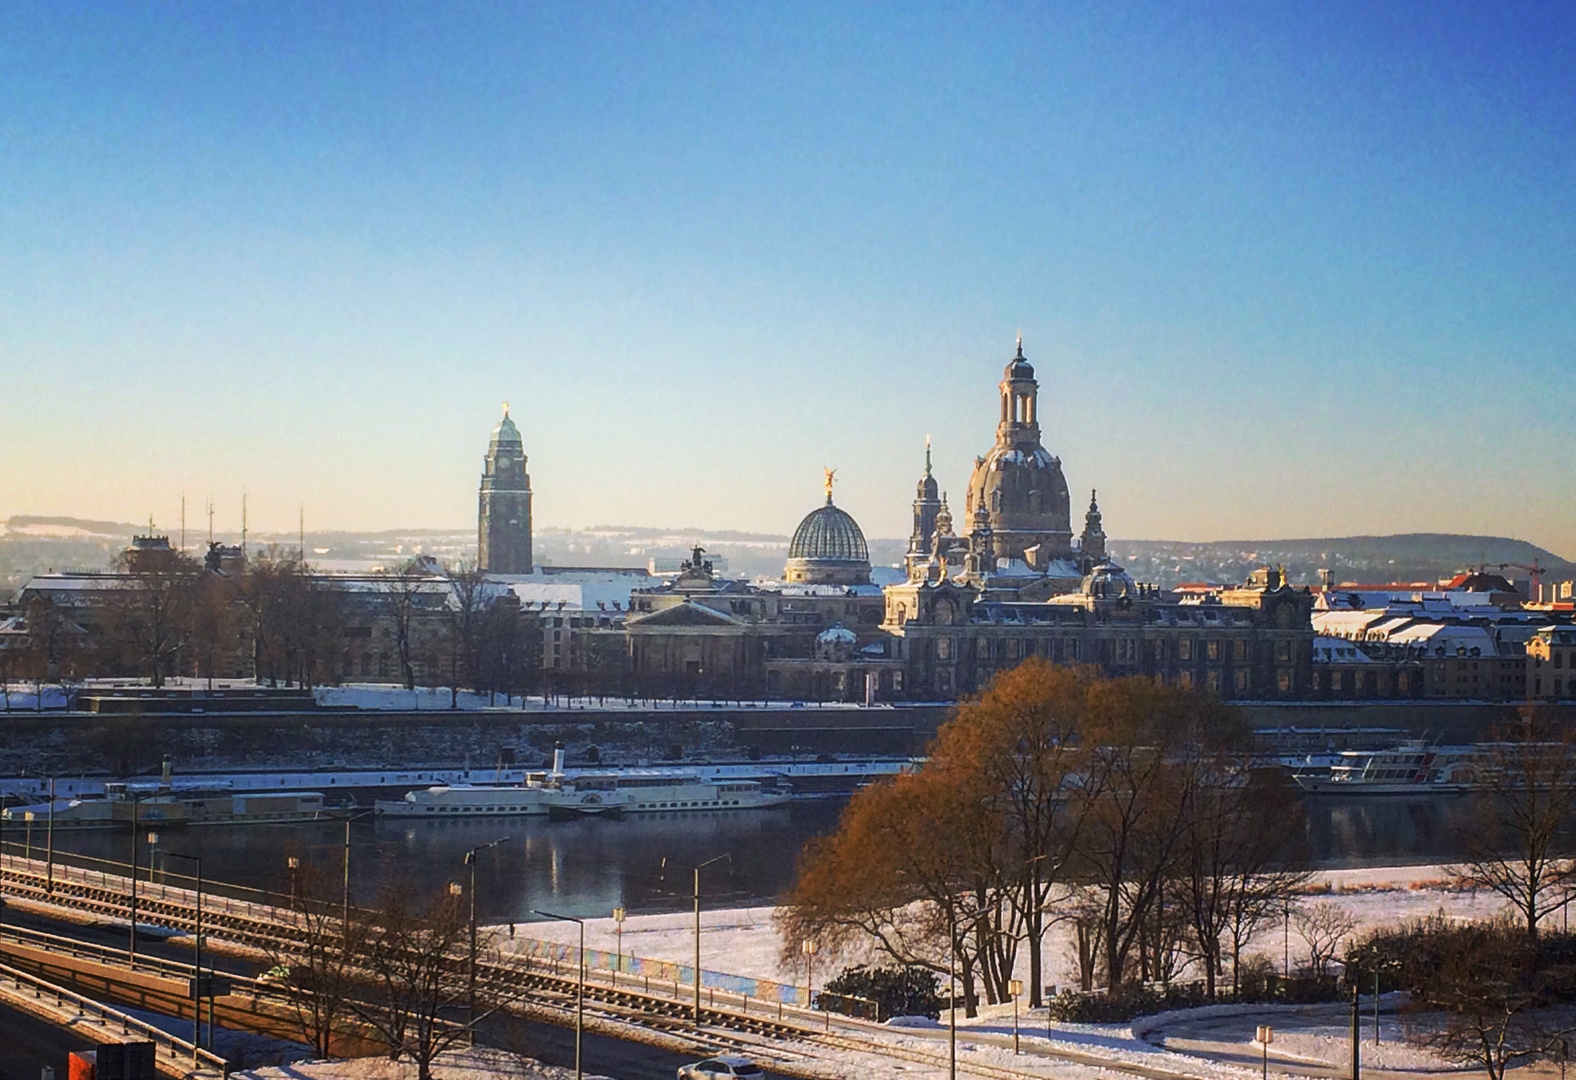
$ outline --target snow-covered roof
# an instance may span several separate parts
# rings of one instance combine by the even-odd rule
[[[1361,664],[1374,662],[1358,647],[1345,639],[1322,636],[1316,636],[1313,641],[1313,652],[1312,659],[1314,663],[1352,663]]]

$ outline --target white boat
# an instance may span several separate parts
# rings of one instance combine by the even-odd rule
[[[782,804],[790,799],[790,790],[775,777],[739,777],[711,778],[696,774],[648,770],[611,771],[567,776],[563,769],[563,750],[556,750],[552,772],[527,774],[520,785],[442,785],[411,791],[399,800],[376,800],[375,809],[382,816],[404,818],[451,819],[455,816],[620,816],[624,814],[703,810],[736,810],[762,808]]]
[[[1452,747],[1430,746],[1416,739],[1384,751],[1341,751],[1325,771],[1293,773],[1293,778],[1302,789],[1312,794],[1376,795],[1419,795],[1469,792],[1477,784],[1482,764],[1482,751],[1476,747]]]

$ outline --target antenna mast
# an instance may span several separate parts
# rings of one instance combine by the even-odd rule
[[[242,502],[241,552],[243,564],[247,557],[247,494],[243,489]]]
[[[186,499],[183,492],[181,498],[180,523],[180,550],[183,554],[186,549]]]
[[[206,503],[206,509],[208,520],[208,543],[211,547],[213,543],[213,520],[214,510],[212,501],[210,496]]]
[[[298,526],[298,531],[299,555],[302,562],[305,561],[304,534],[304,504],[299,507]]]

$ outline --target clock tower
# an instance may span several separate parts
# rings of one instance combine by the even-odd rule
[[[478,537],[478,565],[481,570],[499,574],[528,574],[532,572],[531,490],[521,436],[511,419],[505,402],[503,417],[493,430],[480,483]]]

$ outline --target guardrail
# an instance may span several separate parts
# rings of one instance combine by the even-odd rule
[[[46,994],[53,999],[58,1010],[69,1004],[77,1009],[79,1015],[84,1015],[106,1026],[120,1025],[122,1035],[135,1034],[155,1043],[156,1053],[162,1053],[171,1068],[183,1073],[182,1062],[190,1060],[192,1070],[213,1069],[223,1076],[228,1076],[228,1062],[222,1057],[131,1016],[23,971],[0,964],[0,979],[15,984],[18,996],[25,998],[22,988],[31,988],[34,1002],[41,1002]]]

